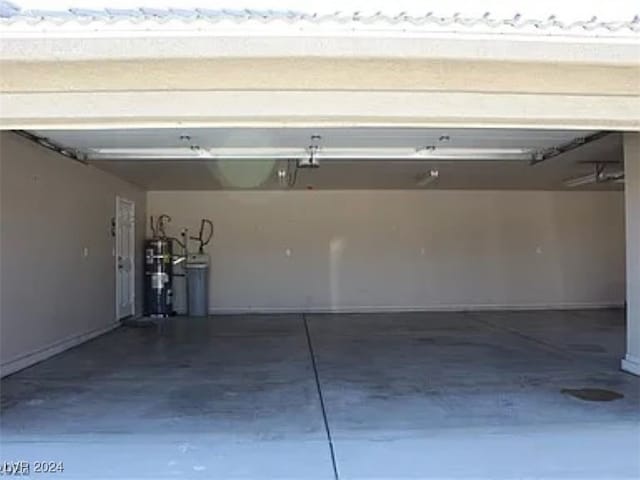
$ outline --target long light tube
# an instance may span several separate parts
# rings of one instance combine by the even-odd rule
[[[432,148],[428,147],[419,149],[409,148],[347,148],[337,149],[327,148],[319,149],[315,154],[316,159],[339,160],[495,160],[530,161],[535,153],[533,149],[519,148],[452,148],[442,147]],[[305,158],[309,153],[306,148],[214,148],[208,149],[197,147],[181,147],[177,148],[98,148],[90,149],[87,154],[89,160],[150,159],[248,159],[254,160]]]

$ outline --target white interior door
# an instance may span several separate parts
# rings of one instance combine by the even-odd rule
[[[116,314],[118,320],[135,314],[135,309],[135,206],[134,202],[121,197],[116,197],[116,213],[115,217],[116,221],[115,229],[116,237],[116,247],[115,251],[116,259]]]

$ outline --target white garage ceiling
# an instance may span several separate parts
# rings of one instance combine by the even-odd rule
[[[357,188],[403,189],[408,188],[512,189],[566,189],[565,180],[592,173],[595,162],[622,162],[621,136],[617,134],[611,134],[535,165],[530,164],[530,153],[549,150],[596,132],[588,131],[490,129],[304,128],[251,128],[237,129],[161,129],[36,131],[30,132],[88,157],[91,163],[150,190],[201,190],[231,188],[282,189],[277,170],[293,169],[287,158],[300,158],[312,142],[320,146],[320,169],[298,170],[295,188],[342,189]],[[456,159],[416,158],[415,152],[425,147],[444,152],[457,150]],[[620,183],[609,183],[581,185],[580,189],[623,189]],[[528,152],[522,159],[501,160],[500,152]],[[232,159],[234,152],[253,152],[260,160]],[[438,170],[438,178],[426,186],[422,180],[432,170]],[[619,171],[622,165],[613,163],[606,168]],[[483,152],[481,160],[473,159],[473,152]],[[346,153],[346,158],[337,159],[332,153]],[[354,160],[352,152],[366,152]],[[390,152],[395,159],[389,160],[384,152]],[[312,140],[312,136],[319,136],[320,140]]]
[[[181,136],[190,136],[189,143],[206,148],[226,147],[231,148],[251,147],[256,148],[276,147],[287,148],[306,147],[313,135],[321,135],[321,146],[329,148],[370,148],[417,147],[437,143],[442,136],[449,136],[448,146],[456,147],[545,148],[556,146],[578,137],[583,137],[596,132],[591,131],[510,129],[436,129],[402,128],[274,128],[206,128],[192,129],[139,129],[117,130],[58,130],[38,131],[34,133],[51,139],[61,144],[83,150],[98,148],[146,148],[151,147],[164,148],[185,146]]]

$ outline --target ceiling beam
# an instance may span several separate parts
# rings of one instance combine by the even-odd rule
[[[640,97],[632,95],[604,96],[525,94],[501,94],[464,92],[348,91],[227,91],[179,91],[8,93],[0,94],[0,129],[82,129],[186,127],[446,127],[473,128],[530,128],[640,131]]]

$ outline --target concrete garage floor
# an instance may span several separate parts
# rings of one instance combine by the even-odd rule
[[[617,370],[624,350],[624,312],[619,310],[573,311],[222,316],[205,319],[173,318],[160,329],[122,328],[2,380],[1,460],[63,460],[66,471],[50,478],[336,478],[346,479],[363,478],[640,478],[640,379]],[[609,402],[589,402],[561,392],[585,387],[612,390],[625,396]]]

